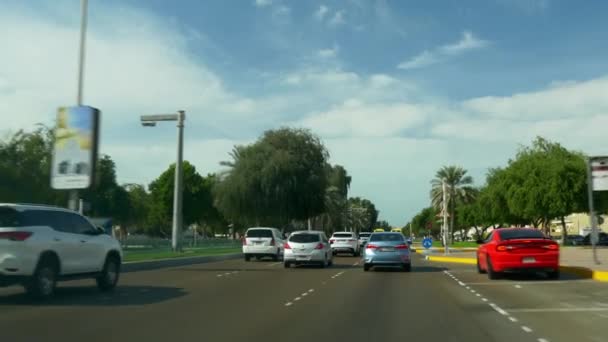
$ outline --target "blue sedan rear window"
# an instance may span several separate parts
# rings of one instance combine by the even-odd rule
[[[392,242],[404,242],[404,237],[400,234],[384,234],[380,233],[382,234],[372,234],[370,238],[371,243],[372,242],[379,242],[383,241]]]

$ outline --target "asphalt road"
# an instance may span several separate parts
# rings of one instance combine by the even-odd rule
[[[0,290],[0,335],[2,341],[189,341],[193,340],[214,341],[382,341],[411,339],[433,341],[608,341],[608,285],[587,280],[565,279],[557,281],[518,277],[497,281],[490,281],[469,266],[431,263],[415,255],[413,272],[407,273],[387,270],[364,273],[356,258],[338,257],[333,267],[325,269],[315,268],[284,269],[282,264],[269,261],[246,262],[235,260],[167,269],[123,274],[120,286],[113,294],[98,293],[91,280],[61,284],[56,298],[41,304],[30,301],[18,287]]]

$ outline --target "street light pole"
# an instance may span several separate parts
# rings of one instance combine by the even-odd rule
[[[147,126],[154,127],[158,121],[177,121],[178,135],[177,154],[177,158],[175,167],[173,212],[172,227],[172,251],[181,251],[180,240],[180,233],[183,223],[183,139],[183,133],[185,117],[185,111],[181,110],[176,114],[145,115],[141,116],[141,122],[143,126]]]
[[[442,215],[443,223],[442,221],[443,232],[444,248],[445,254],[449,254],[448,239],[447,215],[447,199],[446,188],[447,188],[445,179],[442,179],[442,193],[443,197],[442,206]]]
[[[87,25],[88,0],[81,0],[81,16],[80,35],[79,48],[78,71],[77,98],[77,105],[82,106],[83,90],[84,68],[86,35]],[[78,190],[74,189],[69,191],[69,195],[68,206],[70,210],[78,211],[82,214],[83,207],[79,205],[79,199]]]
[[[178,132],[178,136],[177,159],[175,169],[174,192],[173,224],[172,229],[172,248],[174,252],[180,250],[180,245],[179,240],[181,227],[182,229],[183,213],[182,207],[183,201],[182,197],[183,189],[183,132],[185,115],[185,111],[178,111],[177,124]]]

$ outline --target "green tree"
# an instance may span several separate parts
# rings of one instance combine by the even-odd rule
[[[374,204],[370,200],[358,197],[348,198],[345,213],[345,230],[364,231],[372,231],[375,226],[379,213]]]
[[[130,227],[134,227],[137,232],[144,232],[147,226],[150,213],[151,203],[151,196],[146,190],[145,186],[138,184],[126,184],[124,187],[128,194],[130,205],[130,210],[126,224]]]
[[[464,204],[472,202],[476,195],[476,189],[472,186],[473,180],[471,176],[467,175],[467,171],[463,168],[458,166],[445,166],[438,170],[434,179],[432,180],[431,199],[432,204],[441,212],[443,205],[443,190],[442,181],[445,180],[446,184],[446,205],[449,217],[449,228],[452,233],[452,240],[454,232],[454,223],[456,212],[456,206],[461,203]]]
[[[412,231],[418,236],[423,236],[427,235],[438,236],[440,231],[440,226],[438,222],[437,217],[438,212],[433,206],[429,206],[431,207],[424,208],[412,218],[411,222],[412,226]]]
[[[155,235],[169,236],[171,231],[171,227],[173,208],[174,188],[175,164],[171,164],[169,168],[165,171],[155,180],[149,186],[150,194],[152,202],[149,213],[149,225],[147,228],[148,233]],[[195,167],[187,161],[183,161],[183,224],[181,228],[183,230],[192,224],[198,222],[201,217],[202,190],[203,177],[197,172]]]
[[[67,192],[54,190],[50,186],[50,172],[52,145],[52,131],[44,126],[40,125],[32,132],[21,131],[8,135],[6,139],[0,140],[0,202],[40,203],[65,206],[67,202]]]
[[[230,168],[220,177],[220,181],[215,188],[216,205],[229,221],[244,224],[284,226],[293,220],[306,220],[324,213],[326,191],[328,187],[328,180],[326,169],[328,154],[320,140],[309,131],[301,129],[282,128],[268,131],[255,143],[247,146],[236,146],[231,154],[232,160],[221,164]]]
[[[115,164],[109,155],[102,155],[97,162],[95,180],[90,188],[79,193],[83,199],[90,204],[89,215],[95,217],[110,217],[117,223],[122,224],[127,223],[130,210],[130,206],[129,195],[127,190],[117,184]]]
[[[564,240],[567,233],[564,217],[574,212],[579,212],[587,209],[587,184],[585,158],[582,154],[569,151],[558,143],[551,142],[541,137],[537,137],[529,147],[523,147],[517,154],[516,158],[510,162],[506,170],[506,194],[508,209],[514,214],[530,221],[536,226],[542,225],[543,229],[548,230],[550,221],[555,218],[560,218],[562,223]]]

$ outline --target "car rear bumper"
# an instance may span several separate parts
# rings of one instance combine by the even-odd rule
[[[492,266],[495,271],[500,272],[519,272],[528,270],[535,271],[546,270],[550,271],[559,269],[559,256],[535,255],[523,255],[516,258],[512,257],[506,260],[492,260]],[[522,260],[525,257],[531,257],[535,259],[535,261],[530,263],[523,263]]]
[[[354,246],[350,245],[346,245],[334,246],[332,244],[331,248],[333,253],[342,252],[354,252],[358,250],[359,248],[358,244]]]
[[[320,250],[316,250],[311,253],[301,254],[294,253],[293,251],[286,250],[284,257],[284,262],[291,262],[304,264],[307,263],[314,263],[323,262],[325,259],[325,253]]]
[[[0,252],[0,276],[26,276],[32,274],[35,267],[36,261],[33,257],[18,258],[14,254],[6,252]]]
[[[243,254],[250,255],[256,255],[272,256],[276,255],[279,251],[279,247],[273,246],[243,246]]]
[[[389,255],[368,255],[370,254],[364,256],[364,263],[372,265],[388,265],[393,264],[398,265],[411,263],[411,259],[409,253],[392,253]]]

